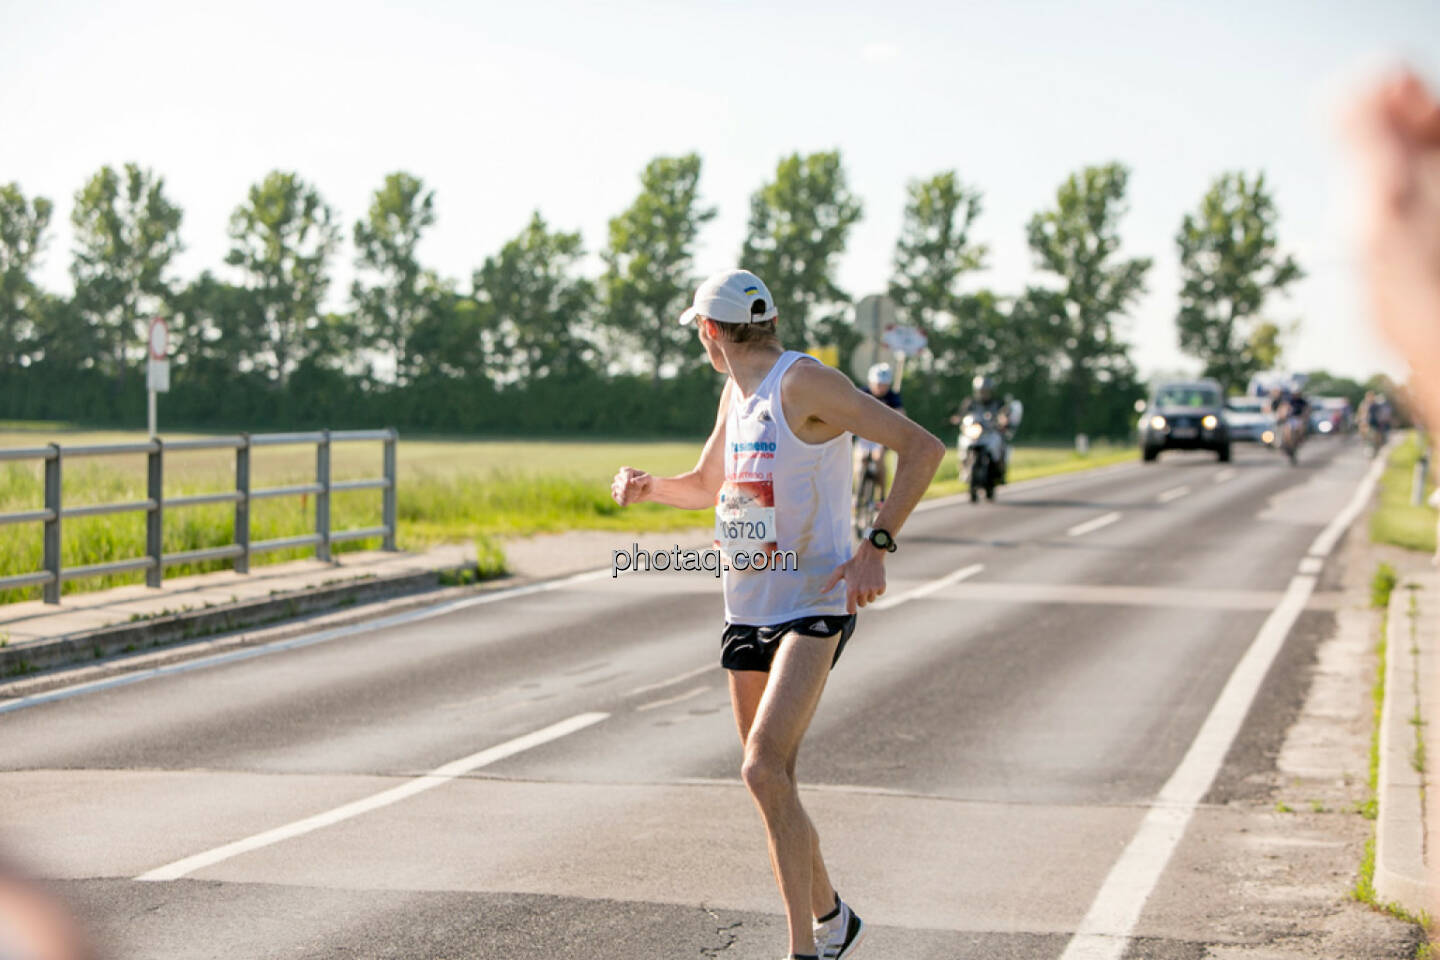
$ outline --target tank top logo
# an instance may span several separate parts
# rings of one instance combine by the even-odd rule
[[[774,468],[778,438],[768,399],[754,397],[742,404],[728,424],[736,428],[733,433],[727,429],[725,480],[716,497],[715,546],[731,558],[738,552],[773,554],[778,551],[774,491]]]

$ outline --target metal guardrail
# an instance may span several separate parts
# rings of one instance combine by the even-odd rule
[[[247,434],[166,442],[159,438],[141,443],[0,448],[0,461],[44,460],[44,509],[0,514],[0,525],[43,522],[43,570],[0,578],[0,590],[42,585],[45,603],[58,604],[63,581],[145,569],[147,586],[162,587],[164,569],[172,565],[231,558],[237,573],[248,573],[252,554],[285,548],[315,546],[317,559],[331,561],[333,543],[380,536],[385,550],[396,551],[396,448],[399,434],[393,428],[383,430],[261,434]],[[143,453],[147,458],[147,499],[132,502],[64,507],[61,490],[62,463],[69,458]],[[61,525],[64,519],[141,511],[147,514],[145,556],[126,560],[69,568],[61,564]],[[235,449],[235,491],[165,498],[163,488],[165,452],[228,449]],[[235,541],[231,544],[170,554],[163,553],[164,514],[167,509],[233,502]],[[312,534],[252,542],[250,538],[250,503],[259,499],[312,494],[316,497],[316,530]],[[316,479],[314,483],[252,490],[250,452],[257,447],[314,444],[316,448]],[[331,493],[373,489],[383,490],[382,526],[336,531],[331,528],[330,501]],[[331,444],[374,440],[383,443],[383,477],[336,482],[331,481]]]

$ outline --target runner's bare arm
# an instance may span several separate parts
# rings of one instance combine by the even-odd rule
[[[714,507],[716,494],[724,480],[724,455],[725,423],[732,386],[728,379],[721,396],[715,424],[694,469],[686,473],[672,477],[657,477],[628,466],[621,467],[612,483],[612,498],[622,506],[643,502],[655,502],[683,509],[705,509]]]
[[[897,452],[896,471],[888,497],[876,520],[876,526],[896,535],[924,493],[944,457],[947,447],[922,427],[858,389],[842,373],[817,363],[801,362],[792,367],[782,383],[782,400],[788,424],[800,439],[813,443],[826,441],[847,430]],[[826,589],[843,578],[847,585],[847,606],[851,613],[871,602],[885,591],[884,552],[865,543],[847,563],[837,568]]]

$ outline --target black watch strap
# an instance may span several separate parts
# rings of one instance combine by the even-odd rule
[[[886,530],[879,528],[873,528],[867,532],[866,538],[872,545],[878,549],[894,553],[897,549],[897,545],[892,535]]]

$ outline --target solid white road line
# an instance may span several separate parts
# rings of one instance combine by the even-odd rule
[[[875,611],[890,609],[910,600],[930,594],[945,587],[969,578],[981,572],[984,568],[984,564],[975,564],[960,569],[901,594],[888,597],[882,597],[869,605],[866,609]]]
[[[1339,539],[1364,509],[1370,500],[1374,488],[1388,461],[1389,450],[1398,442],[1398,437],[1389,442],[1376,458],[1358,489],[1342,511],[1325,527],[1312,544],[1308,552],[1309,556],[1324,558],[1333,550]]]
[[[1060,960],[1121,960],[1145,906],[1180,841],[1195,810],[1219,772],[1275,658],[1314,589],[1316,578],[1306,572],[1294,576],[1279,604],[1267,618],[1230,677],[1178,767],[1156,797],[1135,835],[1110,871]],[[1367,473],[1349,503],[1318,536],[1307,559],[1323,559],[1368,502],[1385,462],[1381,460]]]
[[[1214,477],[1214,482],[1218,484],[1229,481],[1237,474],[1235,468],[1226,468],[1219,471]]]
[[[1190,493],[1190,486],[1180,486],[1163,492],[1156,496],[1157,502],[1163,504],[1171,502]]]
[[[670,697],[646,703],[635,708],[636,712],[643,712],[681,702],[700,695],[710,689],[710,685],[701,685],[683,693]]]
[[[621,696],[630,697],[660,689],[676,684],[714,670],[722,669],[718,663],[710,663],[664,680],[635,688],[626,692]]]
[[[1071,537],[1079,537],[1103,528],[1121,520],[1122,514],[1118,512],[1112,512],[1074,526],[1067,531],[1067,535]]]
[[[290,650],[444,615],[468,608],[559,589],[585,582],[610,578],[610,570],[606,568],[548,581],[499,590],[354,624],[211,656],[61,688],[0,703],[0,714],[157,678],[250,659],[281,651]]]
[[[275,844],[392,804],[446,783],[460,776],[588,727],[608,717],[606,713],[593,712],[580,714],[444,765],[398,786],[310,817],[161,866],[136,877],[137,881],[170,881],[242,854]]]

